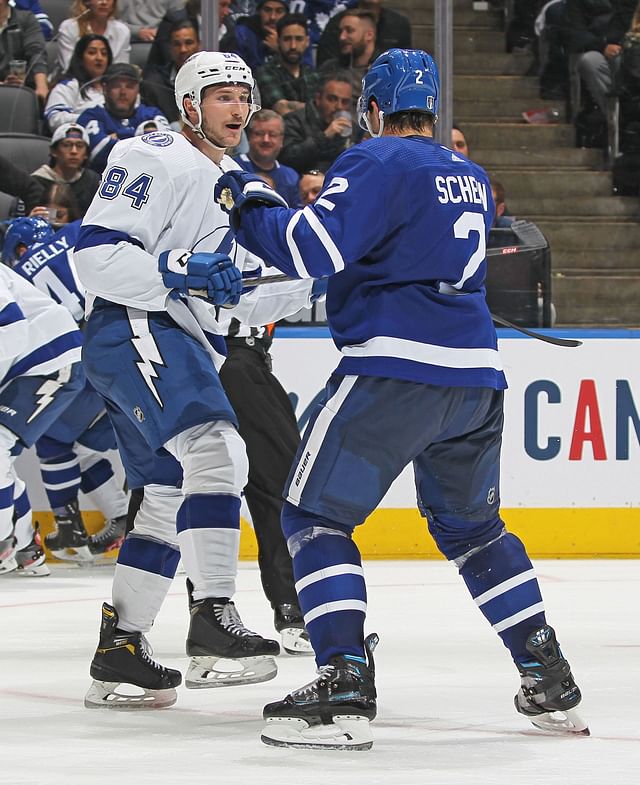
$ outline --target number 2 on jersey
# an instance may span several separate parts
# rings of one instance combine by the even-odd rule
[[[454,237],[457,239],[468,239],[473,231],[478,234],[478,245],[467,261],[462,276],[457,282],[453,284],[454,288],[461,289],[466,281],[473,276],[486,257],[486,233],[484,216],[482,214],[469,211],[464,211],[453,226]]]
[[[109,200],[113,200],[121,193],[132,201],[131,206],[138,211],[148,201],[149,195],[149,189],[153,180],[152,176],[144,173],[136,177],[132,180],[123,188],[127,180],[128,174],[126,168],[115,166],[109,169],[104,176],[100,188],[99,193],[100,197]]]

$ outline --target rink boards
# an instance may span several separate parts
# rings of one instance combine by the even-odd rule
[[[539,557],[640,557],[640,331],[543,331],[584,340],[581,348],[560,348],[521,336],[513,330],[500,330],[500,351],[510,387],[505,396],[505,421],[501,484],[502,511],[509,528],[524,539],[531,553]],[[412,473],[407,469],[390,489],[380,507],[355,534],[362,551],[368,558],[430,558],[439,555],[416,509]],[[274,371],[295,402],[297,417],[303,426],[328,377],[340,358],[325,328],[279,328],[272,350]],[[21,460],[21,470],[30,490],[34,509],[46,507],[35,463],[31,456]],[[257,552],[252,530],[244,521],[240,556],[253,559]],[[99,525],[98,513],[87,516],[92,527]],[[39,514],[46,532],[51,515]]]

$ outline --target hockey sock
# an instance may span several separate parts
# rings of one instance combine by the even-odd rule
[[[527,652],[525,644],[530,633],[546,624],[542,597],[534,569],[522,543],[514,534],[506,533],[471,555],[465,560],[460,568],[460,573],[477,605],[509,650],[515,662],[520,663],[531,660],[531,655]]]
[[[128,504],[128,499],[115,477],[111,464],[106,458],[102,458],[88,466],[81,456],[80,462],[81,470],[81,479],[80,490],[88,495],[95,507],[100,510],[107,520],[117,518],[127,514]]]
[[[173,580],[180,557],[178,549],[170,544],[132,533],[126,539],[120,549],[113,580],[113,604],[119,615],[118,629],[129,632],[136,631],[147,632],[151,627],[160,609]]]
[[[64,510],[65,506],[77,499],[81,478],[78,458],[72,451],[50,458],[43,456],[39,448],[38,452],[40,459],[40,469],[45,490],[52,510]]]
[[[13,529],[14,490],[14,485],[12,482],[10,485],[0,488],[0,540],[5,540],[11,536]]]
[[[14,534],[16,538],[16,550],[20,550],[30,544],[33,538],[34,534],[32,522],[32,511],[31,506],[24,482],[18,477],[15,483],[14,496],[15,494],[14,507]]]
[[[308,633],[316,655],[316,662],[320,667],[337,655],[348,655],[364,661],[364,624],[366,613],[366,588],[360,554],[347,529],[322,517],[303,511],[285,501],[282,513],[282,527],[292,555],[294,576],[300,605]]]
[[[199,600],[210,597],[234,597],[240,534],[240,498],[226,494],[191,494],[184,499],[178,511],[176,520],[179,546],[186,573],[193,584],[193,600]]]

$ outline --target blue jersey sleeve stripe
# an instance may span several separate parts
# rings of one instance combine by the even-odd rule
[[[293,238],[293,233],[296,226],[302,216],[302,210],[294,213],[287,225],[285,234],[287,246],[293,262],[297,274],[302,278],[312,277],[307,270],[303,259],[299,249]]]
[[[0,326],[6,326],[24,320],[24,314],[16,302],[11,302],[0,311]]]
[[[57,337],[48,343],[41,346],[17,362],[10,368],[3,381],[8,381],[21,375],[25,374],[31,369],[46,362],[62,355],[69,350],[81,346],[82,337],[79,330],[73,330],[72,332],[66,333]]]
[[[104,245],[116,245],[121,242],[126,242],[144,249],[142,242],[126,233],[103,227],[89,224],[82,226],[74,249],[76,252]]]

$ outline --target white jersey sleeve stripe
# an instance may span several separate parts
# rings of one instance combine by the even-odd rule
[[[286,227],[286,240],[296,271],[300,277],[305,278],[311,277],[305,266],[302,256],[298,247],[293,238],[293,230],[302,216],[302,212],[298,210],[292,217]]]
[[[331,259],[335,273],[339,272],[345,268],[345,262],[340,252],[316,214],[307,206],[302,211],[302,215],[306,218],[308,224],[318,237],[322,245]]]

